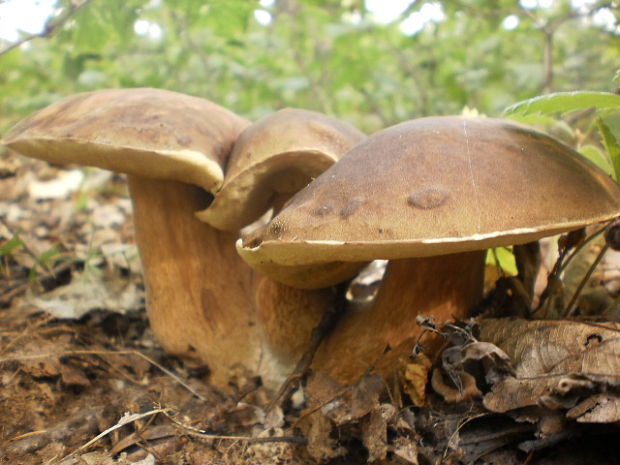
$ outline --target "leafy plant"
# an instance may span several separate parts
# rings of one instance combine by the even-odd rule
[[[540,116],[546,117],[561,116],[580,111],[584,113],[589,122],[578,141],[578,149],[582,154],[618,180],[620,179],[620,95],[607,92],[577,91],[573,92],[561,92],[545,95],[522,101],[505,108],[504,115],[518,120],[532,122],[541,122]],[[600,140],[600,148],[596,145],[583,143],[595,128],[598,132]]]
[[[20,254],[28,255],[34,263],[28,270],[28,277],[30,281],[34,281],[37,277],[40,269],[44,270],[49,274],[53,275],[53,265],[60,255],[58,248],[54,246],[40,254],[34,253],[21,238],[18,232],[15,232],[9,240],[0,245],[0,272],[6,276],[9,266],[9,260]]]
[[[10,239],[0,246],[0,269],[4,275],[8,267],[8,261],[15,251],[22,247],[23,243],[18,234],[16,232]]]
[[[511,247],[497,247],[499,248],[489,249],[487,252],[485,263],[488,266],[498,266],[507,276],[516,276],[518,272],[514,255]]]
[[[55,261],[60,255],[60,251],[55,247],[50,248],[39,255],[33,257],[35,260],[35,264],[29,271],[29,278],[31,281],[35,280],[38,274],[40,268],[41,268],[49,273],[53,276],[53,265]]]
[[[208,98],[253,120],[285,105],[317,110],[338,116],[369,132],[412,118],[429,115],[458,114],[466,104],[487,115],[496,115],[511,102],[538,94],[547,87],[557,90],[580,88],[603,90],[606,77],[616,71],[620,50],[610,43],[618,39],[608,29],[585,19],[605,7],[600,1],[578,8],[567,2],[555,2],[549,7],[522,7],[519,2],[499,1],[438,2],[427,0],[414,1],[392,22],[378,21],[367,1],[277,0],[269,3],[244,0],[164,0],[160,1],[130,0],[90,1],[76,11],[77,0],[60,0],[51,21],[55,26],[53,34],[30,41],[27,47],[15,47],[0,56],[0,105],[0,134],[25,115],[67,95],[100,88],[149,86],[176,90]],[[421,23],[415,33],[403,33],[401,27],[429,6],[441,10],[441,19]],[[544,61],[545,44],[553,45],[554,59]],[[504,21],[510,17],[519,19],[515,28],[504,27]],[[157,33],[138,32],[138,23]],[[267,15],[269,21],[260,23],[255,14]],[[72,11],[71,21],[61,21]],[[0,50],[6,47],[0,38]]]

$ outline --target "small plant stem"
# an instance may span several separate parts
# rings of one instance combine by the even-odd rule
[[[609,246],[605,244],[590,267],[588,271],[581,281],[579,285],[575,291],[569,303],[566,308],[565,317],[571,317],[574,313],[577,307],[576,303],[581,292],[586,283],[588,282],[592,274],[596,267],[603,257]]]

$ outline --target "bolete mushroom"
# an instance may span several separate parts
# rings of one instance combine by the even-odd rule
[[[331,262],[357,262],[384,259],[391,260],[374,304],[366,310],[349,313],[323,344],[315,358],[314,370],[326,372],[341,382],[353,382],[380,359],[386,347],[397,347],[419,334],[415,316],[426,315],[441,320],[465,317],[482,294],[484,250],[497,246],[527,243],[542,237],[576,229],[592,223],[608,220],[620,214],[620,187],[604,173],[571,149],[548,136],[517,124],[495,119],[470,119],[462,117],[431,117],[406,122],[374,133],[292,198],[271,222],[237,242],[238,251],[250,265],[277,279],[283,269],[322,267]]]
[[[225,387],[235,366],[242,366],[256,373],[270,374],[275,368],[269,355],[264,350],[254,312],[254,275],[234,251],[235,234],[218,231],[195,218],[194,212],[203,209],[210,200],[208,192],[217,190],[223,182],[223,169],[234,142],[249,122],[208,100],[159,89],[113,89],[75,95],[48,106],[17,124],[3,139],[2,143],[23,154],[57,163],[74,163],[97,166],[128,174],[129,186],[134,208],[136,239],[142,260],[147,293],[147,309],[152,328],[164,348],[172,353],[208,361],[214,385]]]
[[[219,229],[236,231],[249,225],[270,209],[277,211],[287,199],[332,165],[350,149],[366,137],[363,133],[347,122],[317,112],[288,108],[269,115],[244,129],[235,143],[228,161],[223,185],[217,192],[213,201],[206,210],[197,213],[197,217]],[[312,331],[334,299],[334,293],[322,285],[323,289],[304,290],[288,286],[258,274],[255,278],[255,306],[257,319],[263,331],[263,336],[266,344],[280,365],[282,372],[290,371],[304,353]],[[355,273],[359,264],[348,264],[345,270],[340,267],[330,267],[329,272],[337,273],[339,280]],[[298,268],[295,279],[304,282],[307,278]],[[309,278],[324,278],[328,273],[312,274]]]
[[[223,173],[231,148],[248,122],[209,101],[177,93],[155,89],[121,89],[79,94],[47,107],[18,124],[2,142],[25,154],[58,163],[81,163],[128,173],[130,192],[133,200],[136,237],[142,259],[147,291],[147,306],[152,327],[164,347],[172,353],[195,357],[208,363],[213,373],[212,383],[225,387],[235,366],[243,366],[262,376],[268,386],[274,387],[288,374],[303,352],[311,331],[334,297],[328,289],[308,291],[296,289],[257,275],[243,263],[234,250],[236,234],[219,231],[195,218],[194,213],[205,208],[211,199],[207,191],[216,192],[222,184]],[[300,110],[285,110],[249,127],[235,152],[240,155],[230,163],[223,189],[217,192],[214,215],[197,214],[202,218],[217,218],[217,226],[241,227],[274,203],[274,188],[280,201],[305,185],[365,136],[349,124],[317,113]]]
[[[287,108],[268,115],[245,129],[240,135],[228,160],[224,182],[209,208],[196,214],[200,219],[221,230],[237,231],[255,221],[271,207],[279,209],[288,198],[304,187],[313,179],[328,168],[351,148],[365,137],[363,133],[347,122],[316,112],[299,109]]]

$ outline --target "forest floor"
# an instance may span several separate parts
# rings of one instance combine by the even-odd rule
[[[15,464],[109,465],[116,464],[393,464],[543,464],[618,463],[617,417],[577,424],[557,415],[541,414],[536,404],[506,413],[485,408],[480,392],[447,400],[438,385],[426,386],[430,371],[419,360],[407,365],[409,387],[388,388],[374,375],[365,376],[356,386],[336,390],[323,404],[311,409],[299,393],[280,407],[268,408],[272,395],[253,376],[231,379],[231,393],[221,393],[208,384],[208,367],[189,365],[164,353],[148,328],[138,254],[133,240],[130,203],[123,178],[101,170],[62,170],[43,163],[7,154],[0,167],[0,463]],[[590,380],[588,395],[618,391],[609,374],[604,380]],[[415,386],[415,377],[422,377],[422,388]],[[606,397],[616,410],[616,397]],[[494,358],[494,368],[504,366]],[[423,399],[411,400],[419,393]]]

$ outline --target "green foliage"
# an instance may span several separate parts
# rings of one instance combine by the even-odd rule
[[[12,237],[7,241],[0,245],[0,272],[5,273],[8,268],[8,260],[19,254],[24,254],[30,256],[34,263],[28,272],[29,279],[32,281],[36,278],[40,268],[53,275],[52,271],[54,262],[58,259],[60,252],[56,247],[52,247],[39,255],[35,255],[24,243],[20,237],[19,233],[14,233]]]
[[[598,128],[602,138],[603,143],[606,149],[612,164],[616,180],[620,180],[620,146],[618,140],[618,136],[620,136],[620,129],[617,125],[613,126],[614,130],[613,132],[610,128],[609,121],[619,120],[618,119],[616,114],[614,119],[610,118],[607,121],[603,118],[598,118]]]
[[[511,248],[505,247],[500,247],[487,250],[486,258],[485,262],[487,266],[498,266],[507,276],[516,276],[518,273],[515,257]]]
[[[527,115],[533,113],[539,113],[548,114],[559,113],[563,114],[569,112],[581,109],[595,108],[597,111],[600,110],[620,107],[620,96],[612,93],[602,92],[574,91],[576,92],[561,92],[537,97],[520,102],[510,106],[503,113],[508,116],[515,114]]]
[[[552,115],[559,114],[561,115],[579,110],[594,110],[591,126],[597,127],[599,133],[603,150],[594,145],[584,145],[578,148],[579,152],[605,171],[616,180],[620,180],[620,146],[618,142],[620,138],[620,95],[604,92],[576,91],[574,92],[563,92],[540,96],[511,105],[504,111],[505,115],[532,122],[528,117],[534,115],[539,117],[538,122],[546,122],[553,121]]]
[[[551,8],[524,9],[512,1],[441,2],[444,19],[427,22],[419,32],[407,36],[399,30],[402,21],[436,3],[422,0],[411,3],[401,17],[386,25],[375,21],[363,0],[275,0],[271,6],[261,6],[254,0],[112,0],[89,2],[49,38],[35,40],[0,57],[0,134],[21,117],[66,95],[100,88],[146,86],[159,87],[207,97],[253,120],[285,105],[324,111],[346,119],[369,132],[403,120],[422,116],[460,113],[465,105],[494,116],[511,103],[541,94],[545,86],[561,92],[587,88],[596,91],[610,90],[609,77],[616,71],[620,56],[617,35],[584,19],[600,6],[590,5],[585,12],[573,10],[567,0],[556,1]],[[553,29],[554,58],[552,82],[547,82],[543,56],[545,36]],[[520,23],[511,31],[501,26],[508,15],[516,15]],[[272,16],[269,24],[260,24],[254,15],[257,9]],[[134,29],[137,20],[152,28],[153,33],[137,34]],[[69,8],[71,0],[60,0],[56,18]]]
[[[14,252],[23,246],[23,243],[18,234],[14,234],[10,239],[0,246],[0,269],[3,273],[7,265],[7,259],[11,257]]]
[[[53,266],[54,262],[60,257],[60,251],[56,247],[52,247],[37,256],[34,256],[35,260],[35,264],[29,271],[29,278],[32,282],[36,278],[40,269],[47,271],[50,275],[54,275],[53,270]]]
[[[586,158],[598,166],[606,172],[610,176],[617,180],[616,167],[612,165],[612,162],[605,152],[604,153],[601,149],[594,145],[585,145],[580,148],[579,152]]]

